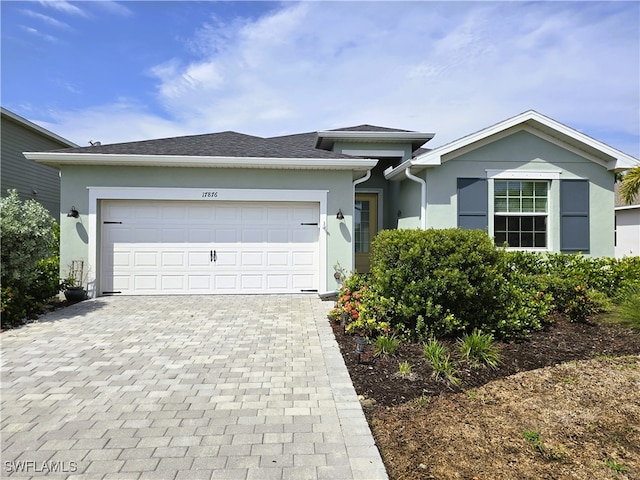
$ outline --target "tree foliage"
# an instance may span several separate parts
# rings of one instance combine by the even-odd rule
[[[640,191],[640,164],[626,173],[623,178],[620,189],[620,193],[623,200],[627,205],[633,204],[637,196]]]
[[[11,189],[8,196],[0,200],[1,270],[2,294],[1,307],[3,324],[16,324],[21,318],[37,308],[38,303],[58,292],[53,285],[59,284],[57,255],[58,243],[56,222],[42,205],[34,200],[21,201],[16,191]]]

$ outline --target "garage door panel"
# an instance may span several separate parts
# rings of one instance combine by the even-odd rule
[[[205,252],[201,251],[189,251],[188,254],[188,267],[209,267],[211,262],[210,257],[210,252],[208,251]]]
[[[265,233],[264,229],[243,228],[241,234],[241,242],[246,244],[257,243],[261,243],[265,241]]]
[[[317,289],[319,268],[318,258],[319,214],[318,204],[193,202],[189,201],[104,201],[101,219],[117,223],[102,224],[101,291],[120,291],[125,294],[252,293],[288,293]],[[299,223],[317,223],[310,226],[303,226]]]
[[[229,274],[230,275],[216,274],[214,277],[214,286],[216,290],[228,292],[234,292],[238,291],[238,276]]]
[[[266,222],[269,224],[283,223],[290,222],[291,218],[290,209],[285,207],[268,207],[266,211]]]
[[[134,241],[133,236],[134,234],[133,229],[119,226],[115,225],[109,225],[109,229],[105,229],[105,233],[104,238],[107,243],[129,243]]]
[[[291,233],[289,229],[283,228],[277,229],[269,229],[267,232],[267,242],[272,244],[277,243],[288,244],[291,240]]]
[[[186,241],[189,243],[204,243],[209,244],[213,241],[210,229],[200,228],[188,228],[188,236]]]
[[[313,275],[303,274],[292,274],[292,288],[302,290],[309,289],[313,289],[314,282],[313,281]]]
[[[299,267],[304,266],[302,267],[312,266],[316,263],[315,260],[315,256],[314,252],[304,251],[299,251],[295,252],[292,252],[292,262],[291,262],[294,267]]]
[[[246,222],[254,222],[262,224],[265,218],[265,213],[264,208],[257,208],[246,206],[247,207],[242,206],[241,209],[241,214],[240,219],[241,217],[243,223],[246,224]]]
[[[161,217],[163,220],[172,221],[182,222],[187,217],[188,213],[188,208],[184,206],[175,206],[170,206],[162,207],[161,212]]]
[[[266,277],[267,286],[268,290],[274,291],[290,288],[289,281],[289,275],[285,274],[267,274]]]
[[[254,275],[248,274],[250,275],[241,275],[241,288],[244,290],[257,290],[259,291],[263,289],[263,275],[259,274],[252,274]]]
[[[184,228],[164,228],[159,231],[156,239],[160,238],[161,243],[184,243],[189,241],[188,235],[189,231]]]
[[[216,222],[223,225],[226,224],[236,224],[240,222],[240,213],[238,207],[228,206],[216,206],[214,217]]]
[[[161,287],[163,291],[179,292],[183,292],[185,289],[185,279],[184,275],[162,275],[161,280]]]
[[[165,251],[161,253],[161,267],[165,268],[177,267],[184,268],[187,264],[184,252],[174,251]]]
[[[113,279],[110,286],[111,287],[107,286],[106,290],[113,291],[129,291],[133,289],[131,283],[132,277],[128,275],[117,275],[113,274],[111,278]]]
[[[111,262],[109,262],[109,257],[107,257],[107,264],[116,267],[130,267],[132,264],[132,255],[130,251],[116,251],[111,254]]]
[[[241,253],[241,267],[250,267],[263,266],[265,265],[263,252],[257,251],[245,251]]]
[[[139,251],[134,253],[134,268],[154,267],[156,270],[160,265],[158,259],[158,252],[152,251]]]
[[[276,266],[286,267],[289,263],[289,252],[267,252],[267,262],[270,267],[278,267]]]
[[[201,292],[210,292],[212,284],[211,283],[211,276],[207,274],[200,275],[188,275],[188,287],[190,291]]]
[[[216,228],[213,237],[213,242],[218,244],[223,243],[239,243],[240,239],[239,232],[235,229],[220,228]]]

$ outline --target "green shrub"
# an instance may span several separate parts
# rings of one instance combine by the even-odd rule
[[[500,353],[495,344],[493,335],[489,334],[484,334],[475,328],[472,333],[464,335],[458,342],[458,349],[461,357],[473,365],[484,365],[492,368],[496,368],[500,362]]]
[[[59,292],[59,262],[56,257],[59,243],[57,237],[57,224],[44,207],[34,200],[22,202],[14,189],[8,196],[0,200],[1,263],[1,281],[2,285],[0,303],[3,326],[17,325],[23,318],[36,310],[45,300]]]
[[[372,245],[372,294],[391,301],[391,308],[386,308],[391,329],[417,340],[464,333],[478,328],[501,337],[517,336],[539,328],[549,312],[548,300],[539,301],[537,287],[528,276],[522,275],[516,270],[510,270],[504,251],[495,247],[491,239],[483,231],[453,229],[431,230],[392,230],[379,233]]]

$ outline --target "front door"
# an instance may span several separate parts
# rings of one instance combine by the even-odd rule
[[[354,228],[355,262],[355,270],[359,273],[368,273],[370,270],[370,255],[371,243],[378,230],[378,215],[377,194],[371,193],[356,193],[355,198]]]

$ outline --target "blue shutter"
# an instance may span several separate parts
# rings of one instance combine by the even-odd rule
[[[589,220],[589,184],[588,180],[562,180],[560,183],[560,251],[569,253],[576,252],[588,253],[590,249]]]
[[[488,188],[486,179],[466,178],[457,178],[457,185],[458,223],[458,227],[462,229],[477,229],[486,230],[488,227]]]

